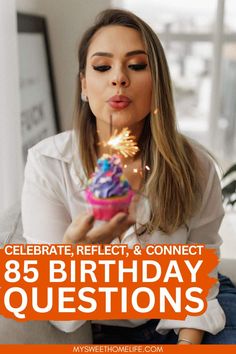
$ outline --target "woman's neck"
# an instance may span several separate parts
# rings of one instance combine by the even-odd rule
[[[98,144],[98,151],[97,149],[98,158],[102,156],[104,154],[109,154],[114,153],[114,149],[113,152],[110,147],[105,145],[105,144],[110,138],[116,129],[119,131],[126,127],[121,127],[117,128],[113,126],[111,130],[108,125],[108,124],[100,120],[97,120],[97,124]],[[144,120],[141,121],[132,126],[127,127],[130,131],[130,135],[134,136],[135,137],[135,141],[138,142],[142,132],[144,124]],[[132,157],[128,157],[124,159],[125,163],[130,164],[128,163],[132,163],[137,160],[140,160],[141,155],[141,151],[139,151]]]

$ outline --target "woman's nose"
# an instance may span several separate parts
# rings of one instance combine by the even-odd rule
[[[113,76],[112,81],[112,86],[125,87],[127,87],[129,84],[129,80],[127,76],[127,75],[124,74],[126,73],[119,71],[121,72],[118,72]]]

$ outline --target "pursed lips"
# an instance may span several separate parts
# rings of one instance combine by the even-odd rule
[[[112,108],[117,109],[123,109],[127,107],[131,103],[131,99],[130,101],[129,97],[122,95],[116,95],[109,98],[108,103]]]

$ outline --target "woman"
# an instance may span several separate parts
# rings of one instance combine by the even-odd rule
[[[219,180],[212,161],[202,148],[179,133],[176,128],[175,113],[169,72],[163,49],[156,35],[146,23],[132,13],[121,10],[106,10],[100,14],[95,24],[83,36],[79,50],[78,94],[75,127],[72,132],[66,132],[45,140],[29,150],[22,200],[22,209],[24,234],[28,242],[57,242],[72,243],[85,242],[140,243],[144,248],[147,243],[203,243],[219,251],[221,241],[218,232],[224,213],[221,201],[221,192]],[[124,213],[119,213],[106,224],[95,227],[93,215],[84,213],[84,197],[82,191],[90,175],[94,170],[97,158],[103,155],[105,151],[101,141],[108,139],[108,127],[112,116],[113,128],[128,127],[137,140],[141,152],[125,161],[128,167],[124,171],[133,189],[141,190],[148,198],[150,209],[149,217],[141,231],[134,228],[132,218]],[[168,343],[190,344],[217,342],[217,334],[225,328],[225,315],[217,299],[219,283],[211,289],[208,298],[208,307],[205,313],[199,317],[189,316],[183,321],[171,320],[135,320],[93,321],[94,343]],[[71,331],[81,326],[84,321],[54,322],[57,327],[65,331]],[[143,172],[135,175],[132,172],[134,168]],[[34,216],[30,213],[34,207]]]

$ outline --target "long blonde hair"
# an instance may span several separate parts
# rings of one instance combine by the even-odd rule
[[[78,137],[79,152],[83,168],[87,177],[94,171],[97,158],[97,148],[98,138],[96,130],[96,119],[91,110],[88,103],[81,100],[81,90],[80,75],[85,73],[87,54],[91,39],[97,30],[104,26],[119,25],[135,29],[140,33],[147,49],[153,85],[152,90],[152,100],[150,113],[145,119],[144,126],[140,140],[142,165],[144,173],[143,182],[143,190],[148,198],[151,210],[151,218],[145,226],[149,232],[157,228],[168,234],[172,233],[180,226],[187,223],[189,219],[198,209],[202,194],[199,178],[200,171],[199,163],[192,147],[187,138],[178,132],[176,122],[173,96],[169,71],[163,48],[157,36],[145,22],[131,12],[117,9],[108,9],[99,14],[94,25],[85,32],[79,48],[79,71],[77,81],[76,114],[74,121],[74,128]],[[146,164],[150,167],[150,172],[145,169]]]

